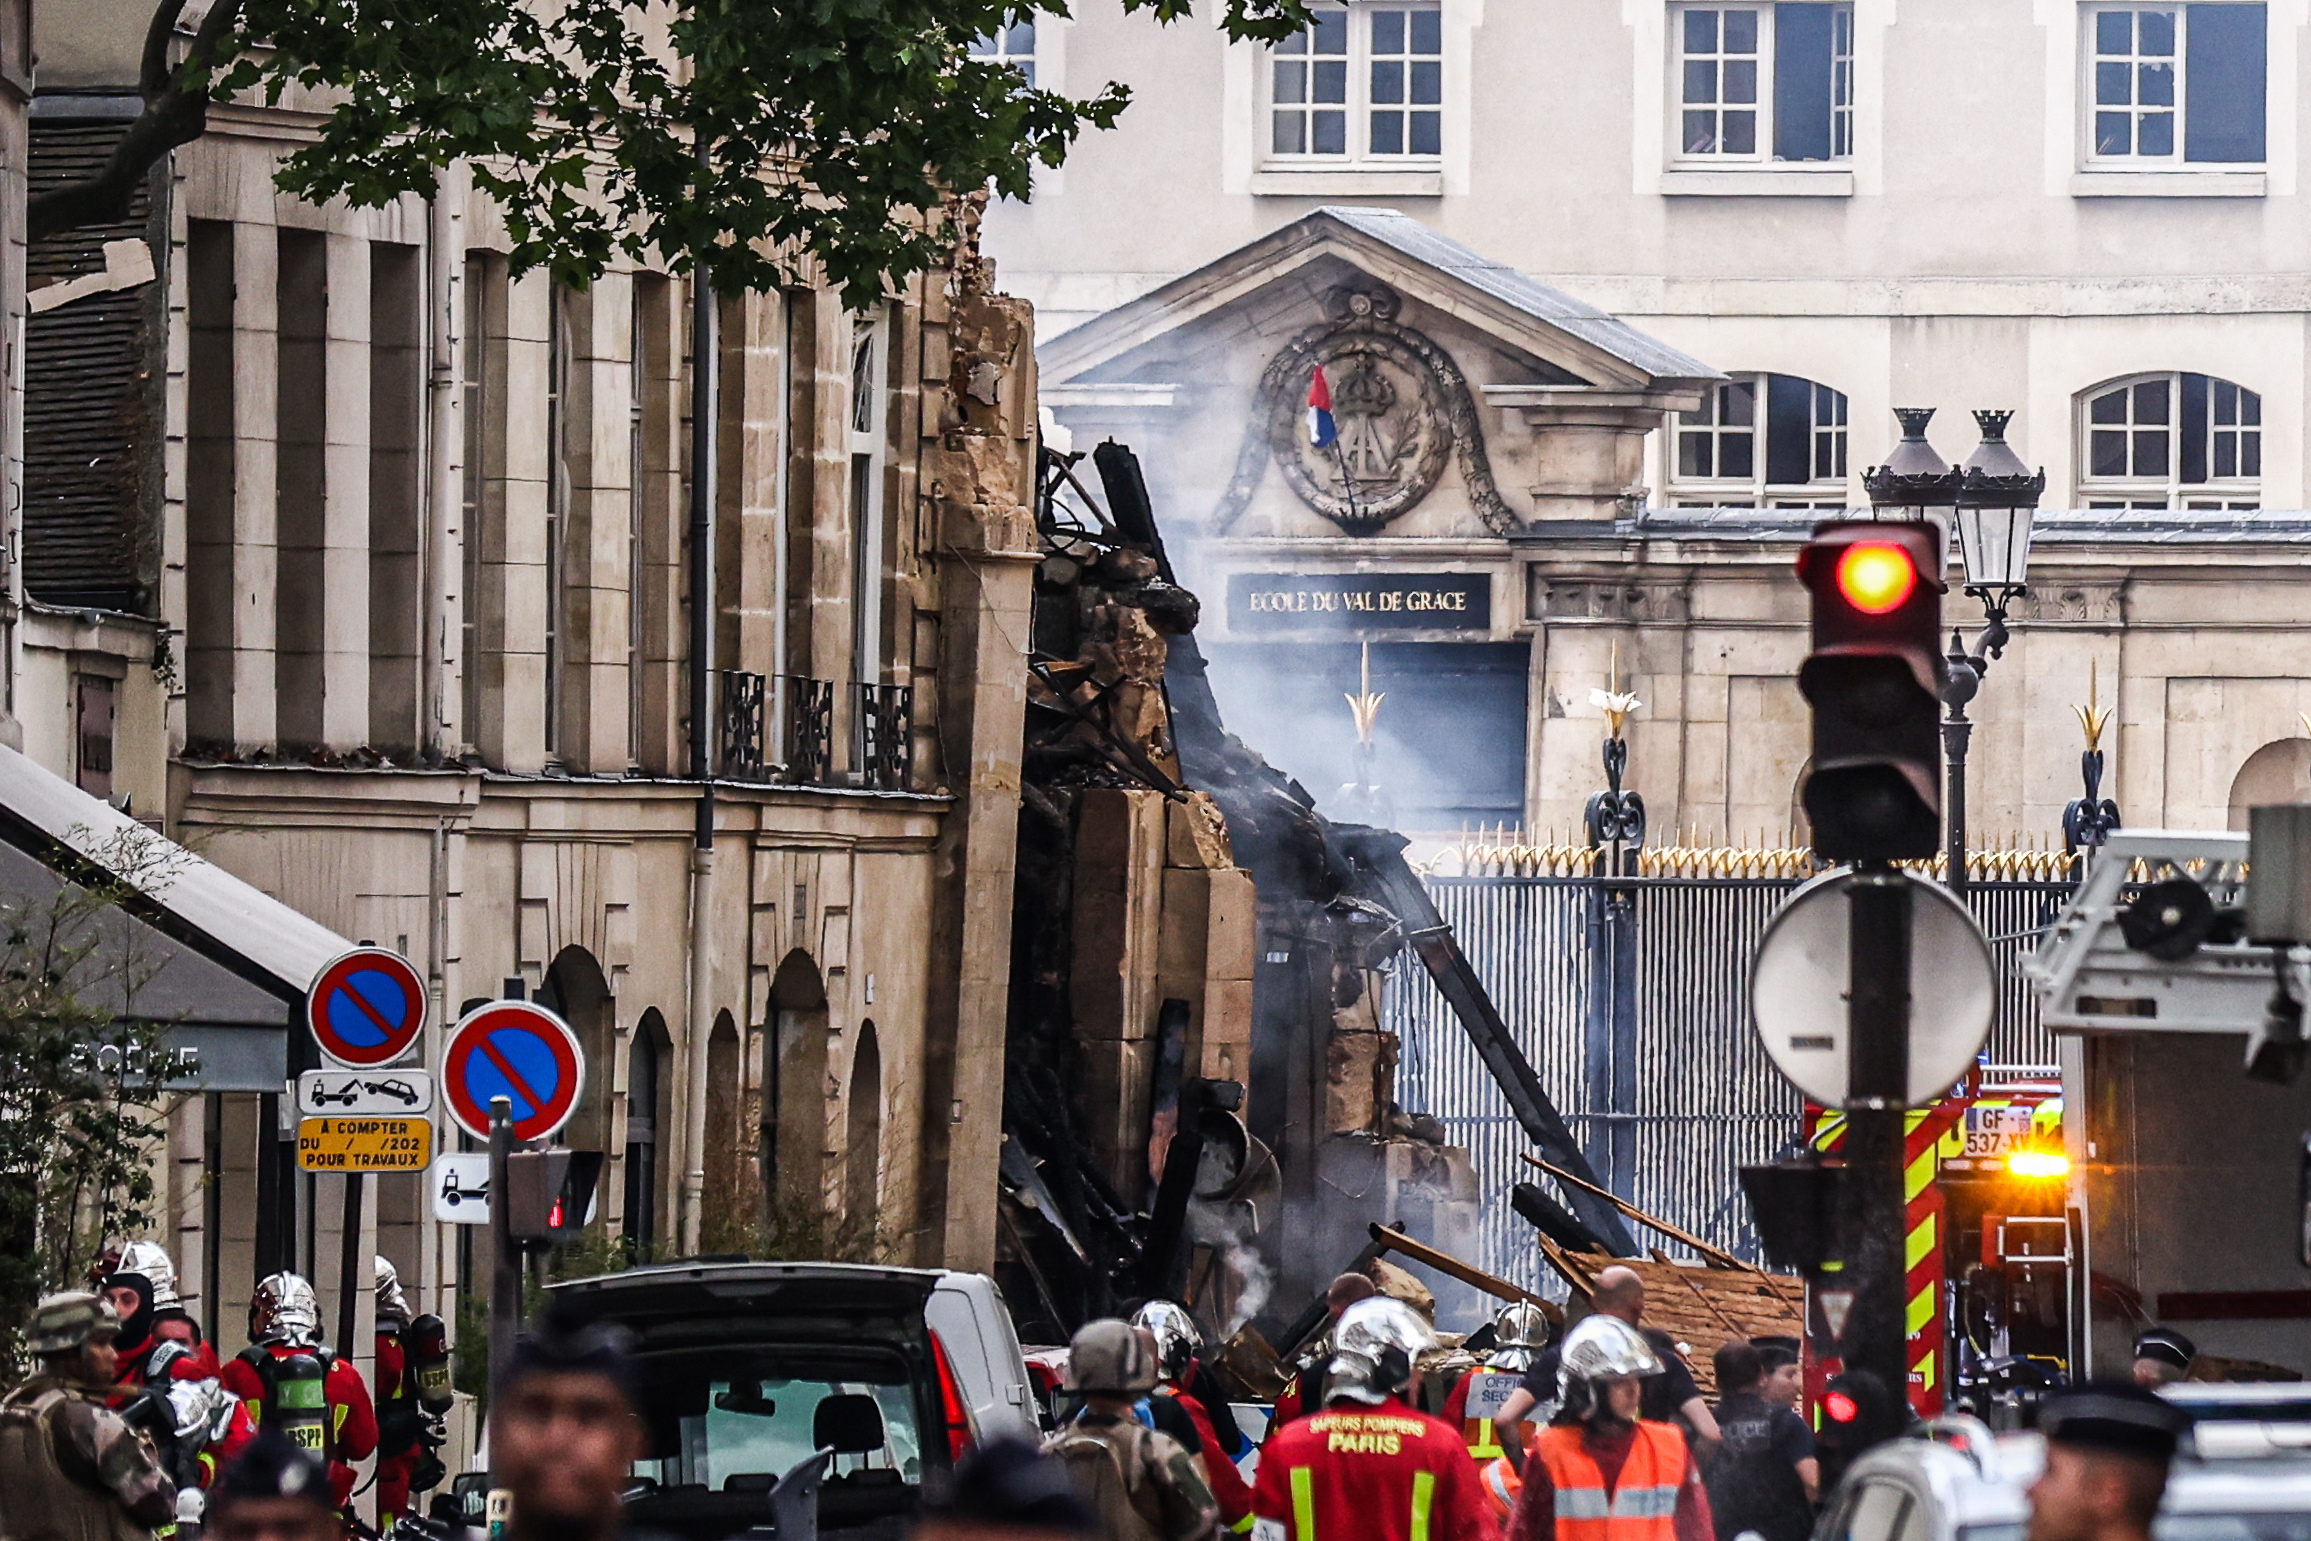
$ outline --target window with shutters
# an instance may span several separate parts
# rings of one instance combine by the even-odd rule
[[[2186,169],[2194,166],[2235,168],[2265,161],[2267,5],[2210,0],[2191,4],[2089,4],[2082,15],[2084,163],[2091,169]]]
[[[1845,394],[1812,380],[1773,374],[1738,375],[1712,389],[1698,408],[1678,414],[1672,433],[1669,491],[1671,502],[1680,507],[1762,507],[1843,510],[1848,506],[1848,403]]]
[[[2260,507],[2261,405],[2260,394],[2230,381],[2193,372],[2144,374],[2094,387],[2080,395],[2080,503],[2089,508],[2251,510]]]
[[[1854,17],[1851,3],[1799,3],[1674,6],[1670,21],[1674,71],[1670,131],[1674,163],[1707,167],[1847,161],[1852,156],[1854,128]]]

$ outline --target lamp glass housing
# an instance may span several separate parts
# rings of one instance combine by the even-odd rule
[[[2035,504],[1996,503],[1979,505],[1968,502],[1956,507],[1956,521],[1968,588],[2018,592],[2026,586],[2029,555],[2036,511]]]

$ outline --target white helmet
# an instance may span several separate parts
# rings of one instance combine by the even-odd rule
[[[1665,1372],[1660,1358],[1636,1328],[1617,1317],[1600,1313],[1586,1318],[1568,1333],[1561,1352],[1559,1390],[1564,1409],[1576,1417],[1586,1417],[1597,1405],[1594,1383],[1602,1379],[1656,1375]]]
[[[156,1311],[182,1308],[182,1301],[177,1288],[177,1276],[171,1257],[160,1244],[150,1241],[136,1241],[126,1245],[113,1272],[141,1275],[151,1285],[151,1306]]]
[[[1389,1297],[1375,1297],[1353,1302],[1343,1313],[1334,1328],[1327,1397],[1342,1396],[1376,1406],[1410,1386],[1417,1359],[1437,1346],[1435,1332],[1410,1306]]]
[[[319,1328],[317,1295],[311,1283],[293,1272],[279,1272],[264,1279],[255,1287],[250,1308],[253,1341],[260,1343],[279,1342],[294,1347],[314,1347]]]
[[[1131,1319],[1133,1325],[1152,1334],[1156,1342],[1159,1371],[1166,1380],[1176,1380],[1186,1372],[1189,1362],[1202,1346],[1202,1335],[1189,1312],[1177,1303],[1161,1298],[1144,1303]]]
[[[395,1266],[388,1258],[380,1255],[374,1258],[374,1287],[376,1318],[380,1329],[390,1328],[397,1330],[407,1325],[412,1315],[400,1284]]]

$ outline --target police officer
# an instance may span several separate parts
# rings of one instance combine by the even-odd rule
[[[365,1459],[377,1449],[377,1426],[369,1392],[357,1368],[318,1340],[318,1300],[311,1284],[295,1273],[276,1273],[258,1283],[250,1305],[250,1346],[222,1369],[225,1389],[243,1401],[260,1428],[274,1428],[326,1461],[338,1506],[348,1503],[356,1479],[351,1463]]]
[[[1251,1490],[1231,1457],[1231,1448],[1241,1440],[1232,1418],[1222,1402],[1218,1415],[1229,1420],[1225,1433],[1239,1436],[1237,1442],[1225,1440],[1211,1407],[1193,1388],[1202,1336],[1190,1313],[1178,1303],[1161,1299],[1146,1301],[1133,1316],[1133,1324],[1150,1335],[1154,1344],[1159,1379],[1155,1395],[1167,1397],[1187,1415],[1197,1436],[1198,1466],[1218,1502],[1222,1523],[1228,1530],[1245,1531],[1251,1526]]]
[[[1662,1374],[1663,1363],[1643,1333],[1619,1317],[1599,1314],[1583,1320],[1565,1337],[1560,1357],[1560,1407],[1553,1421],[1530,1443],[1520,1476],[1505,1458],[1492,1463],[1484,1474],[1491,1493],[1511,1506],[1508,1541],[1711,1541],[1708,1504],[1683,1431],[1675,1424],[1642,1417],[1643,1378]]]
[[[1507,1443],[1523,1444],[1534,1425],[1521,1419],[1508,1424],[1509,1439],[1501,1437],[1496,1417],[1533,1366],[1535,1355],[1549,1345],[1552,1324],[1539,1306],[1527,1301],[1511,1302],[1497,1313],[1494,1324],[1495,1347],[1483,1363],[1458,1380],[1447,1398],[1444,1414],[1446,1421],[1460,1426],[1473,1459],[1480,1465],[1503,1455]]]
[[[2032,1507],[2027,1541],[2148,1541],[2178,1440],[2193,1422],[2188,1413],[2136,1384],[2095,1381],[2045,1402],[2038,1425],[2046,1443],[2045,1464],[2027,1494]]]
[[[1043,1450],[1065,1462],[1082,1500],[1092,1510],[1107,1541],[1210,1541],[1218,1533],[1219,1507],[1188,1453],[1174,1440],[1138,1421],[1132,1404],[1152,1390],[1158,1378],[1154,1357],[1138,1329],[1118,1319],[1101,1319],[1081,1327],[1071,1341],[1066,1386],[1084,1399],[1080,1412],[1045,1440]]]
[[[217,1486],[207,1541],[341,1541],[344,1530],[325,1471],[319,1462],[275,1430],[261,1435],[225,1470]]]
[[[116,1371],[117,1317],[109,1303],[90,1291],[72,1291],[49,1295],[38,1303],[27,1326],[26,1347],[39,1361],[39,1372],[0,1401],[0,1533],[13,1541],[152,1541],[156,1528],[174,1522],[177,1495],[147,1436],[104,1405]]]
[[[2195,1345],[2189,1338],[2169,1328],[2153,1327],[2140,1335],[2134,1342],[2131,1377],[2136,1385],[2149,1390],[2186,1379],[2197,1357]]]
[[[1417,1390],[1419,1359],[1437,1345],[1434,1333],[1412,1309],[1393,1299],[1375,1298],[1349,1304],[1335,1325],[1325,1409],[1272,1434],[1263,1451],[1255,1492],[1255,1541],[1494,1541],[1499,1533],[1483,1501],[1478,1476],[1459,1429],[1410,1405]]]

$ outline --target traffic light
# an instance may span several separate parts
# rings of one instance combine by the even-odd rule
[[[516,1241],[561,1243],[577,1238],[592,1215],[595,1193],[603,1160],[603,1152],[556,1149],[514,1152],[507,1158],[507,1191],[509,1231]]]
[[[1813,649],[1800,671],[1799,685],[1813,709],[1813,758],[1802,796],[1817,852],[1834,861],[1883,861],[1930,858],[1938,848],[1941,816],[1940,693],[1943,666],[1939,650],[1941,582],[1938,531],[1927,523],[1840,520],[1822,523],[1800,553],[1796,570],[1811,592]]]
[[[1873,1445],[1898,1436],[1908,1421],[1909,1410],[1876,1375],[1864,1370],[1847,1370],[1830,1379],[1818,1403],[1819,1421],[1816,1444],[1821,1491],[1829,1492],[1849,1463]]]

